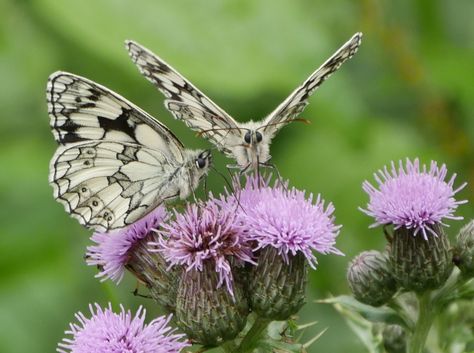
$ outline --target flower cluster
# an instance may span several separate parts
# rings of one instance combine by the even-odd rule
[[[334,225],[334,208],[331,203],[326,206],[319,194],[314,201],[313,195],[306,197],[304,192],[294,188],[288,189],[287,184],[278,181],[272,186],[270,179],[257,176],[249,176],[244,186],[237,182],[234,183],[235,191],[216,198],[211,196],[207,202],[188,206],[184,213],[175,213],[175,220],[163,226],[160,232],[162,236],[159,242],[153,243],[152,251],[159,251],[172,266],[182,265],[188,271],[193,269],[202,270],[205,261],[212,261],[220,277],[219,284],[225,283],[229,291],[232,292],[232,277],[231,265],[255,264],[258,260],[252,253],[268,246],[274,247],[288,264],[290,255],[294,256],[298,253],[303,253],[310,265],[315,268],[316,258],[312,252],[342,254],[334,245],[341,226]]]
[[[399,161],[397,169],[395,162],[374,174],[378,188],[366,181],[362,184],[369,197],[368,207],[359,209],[376,220],[370,227],[382,225],[388,242],[383,253],[375,250],[361,252],[350,264],[347,273],[347,279],[355,299],[370,306],[371,315],[377,311],[376,307],[386,304],[392,308],[382,308],[383,311],[395,309],[392,313],[402,322],[413,314],[413,307],[402,305],[407,292],[412,292],[411,298],[418,300],[414,323],[407,325],[393,325],[393,320],[383,320],[382,332],[383,344],[387,352],[422,352],[426,338],[434,317],[441,312],[440,302],[445,307],[457,298],[456,286],[461,286],[474,272],[471,272],[474,255],[472,224],[465,226],[458,235],[456,247],[452,247],[448,237],[445,233],[445,220],[459,220],[463,218],[455,215],[458,206],[466,202],[455,200],[456,194],[465,187],[466,183],[454,188],[455,174],[447,180],[447,168],[432,161],[429,167],[422,165],[418,159],[412,161],[407,159],[405,163]],[[455,263],[462,275],[453,271]],[[430,293],[436,289],[435,296]],[[350,308],[348,315],[353,315]]]

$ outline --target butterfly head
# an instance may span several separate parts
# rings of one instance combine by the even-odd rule
[[[263,140],[263,136],[261,132],[254,130],[247,130],[244,135],[243,138],[245,143],[249,145],[255,145],[259,143]]]
[[[269,151],[270,139],[261,128],[261,124],[251,121],[241,125],[243,125],[241,131],[241,140],[237,147],[233,150],[233,154],[235,157],[239,166],[243,169],[249,169],[254,170],[258,168],[258,165],[267,162],[270,158]]]

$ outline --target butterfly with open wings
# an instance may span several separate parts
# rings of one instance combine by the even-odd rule
[[[100,85],[82,77],[63,72],[56,72],[49,77],[47,87],[47,98],[50,126],[55,138],[59,145],[50,164],[49,182],[53,186],[55,198],[65,206],[65,210],[87,227],[102,231],[106,231],[127,226],[144,216],[164,201],[178,197],[185,198],[195,190],[201,180],[208,172],[211,162],[210,152],[206,150],[187,150],[170,130],[151,116],[119,95]]]
[[[257,169],[259,165],[269,165],[270,155],[270,145],[273,138],[280,129],[291,121],[297,120],[297,116],[302,112],[308,103],[308,99],[317,88],[348,59],[356,53],[361,43],[362,33],[357,33],[331,56],[328,60],[309,76],[306,81],[291,93],[278,107],[263,120],[256,122],[239,123],[218,106],[174,69],[154,53],[134,41],[126,41],[126,47],[133,61],[145,77],[154,84],[161,93],[166,96],[165,105],[175,118],[181,120],[190,128],[206,138],[229,157],[235,159],[238,167],[243,171]]]

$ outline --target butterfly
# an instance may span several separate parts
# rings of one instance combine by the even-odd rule
[[[106,231],[127,226],[141,218],[164,201],[178,197],[183,199],[191,194],[208,171],[212,161],[209,150],[188,150],[167,127],[133,104],[107,88],[85,78],[64,72],[56,72],[49,77],[47,85],[47,100],[50,125],[55,139],[59,145],[50,163],[49,183],[53,186],[55,199],[64,205],[65,209],[84,226],[97,230]]]
[[[162,59],[152,52],[134,41],[126,41],[126,47],[133,61],[144,76],[155,85],[158,90],[166,97],[165,106],[173,115],[176,119],[181,120],[189,127],[213,143],[218,149],[237,162],[237,167],[243,171],[255,169],[260,165],[272,166],[269,162],[271,157],[270,152],[270,145],[273,138],[280,129],[291,121],[295,121],[308,103],[308,99],[319,86],[348,59],[356,53],[361,43],[362,33],[357,33],[348,41],[314,72],[280,104],[277,108],[264,119],[258,122],[250,121],[246,123],[240,123],[235,120]]]

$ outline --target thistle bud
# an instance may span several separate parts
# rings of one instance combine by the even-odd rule
[[[409,229],[402,227],[394,231],[391,247],[390,258],[394,276],[398,284],[405,289],[417,292],[422,292],[426,290],[438,288],[444,284],[452,271],[453,267],[449,241],[440,224],[434,224],[431,231],[435,234],[426,239],[421,234],[415,235],[413,229]]]
[[[130,253],[128,263],[124,266],[149,289],[150,296],[166,309],[169,312],[174,312],[176,307],[177,289],[180,275],[182,271],[181,267],[174,266],[170,270],[163,257],[160,253],[152,252],[148,249],[148,243],[156,240],[156,236],[151,234],[146,238],[136,244]]]
[[[406,334],[402,327],[398,325],[386,325],[382,333],[384,347],[387,353],[405,353],[406,351],[407,342],[406,338]]]
[[[156,229],[160,229],[169,216],[163,206],[159,206],[141,219],[117,231],[105,233],[99,232],[94,233],[91,239],[95,245],[89,245],[86,260],[89,265],[99,266],[100,272],[96,275],[103,280],[110,279],[118,284],[124,276],[125,269],[129,270],[133,275],[149,289],[152,297],[170,312],[174,311],[178,278],[179,278],[178,270],[169,271],[161,254],[150,253],[147,248],[149,242],[157,239]]]
[[[363,303],[373,306],[379,306],[388,302],[393,296],[397,290],[397,286],[392,274],[390,266],[386,255],[374,250],[363,252],[353,259],[349,266],[347,277],[348,282],[355,299]]]
[[[194,269],[183,273],[178,287],[176,315],[177,323],[190,339],[200,344],[208,346],[215,346],[235,338],[245,326],[247,316],[249,312],[247,302],[240,284],[234,282],[232,295],[225,286],[219,286],[219,276],[214,267],[208,263],[203,266],[202,271]]]
[[[298,311],[305,304],[305,291],[307,280],[308,265],[304,255],[300,253],[288,256],[288,263],[283,257],[279,255],[277,249],[270,246],[261,250],[258,260],[258,265],[252,269],[249,286],[249,296],[251,308],[261,317],[273,320],[285,320]]]
[[[453,261],[460,270],[464,274],[470,277],[474,277],[474,220],[472,220],[461,229],[457,237],[456,244],[453,251]]]

